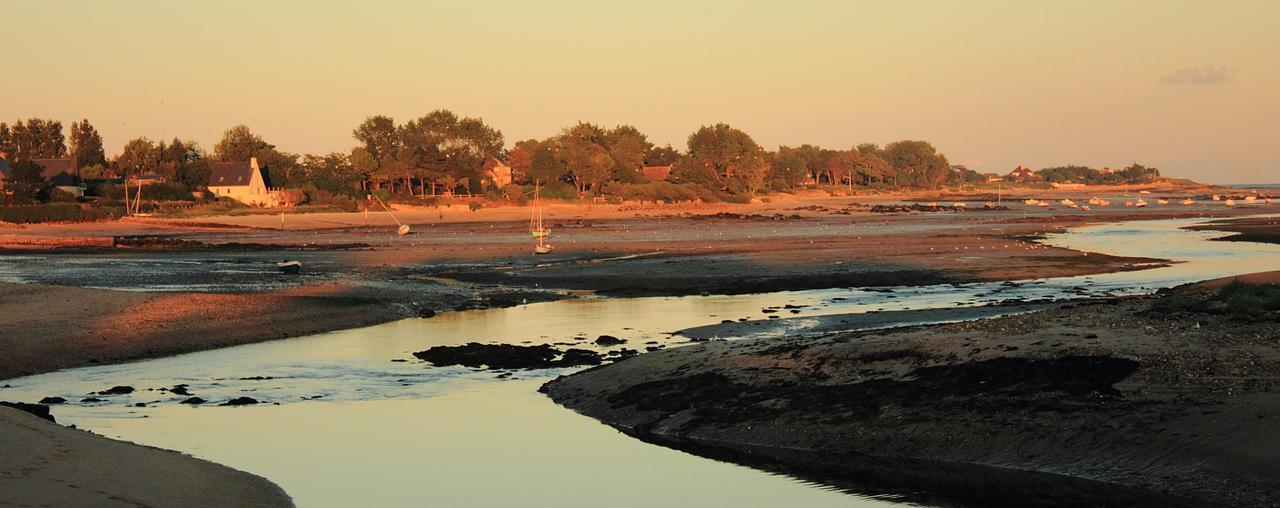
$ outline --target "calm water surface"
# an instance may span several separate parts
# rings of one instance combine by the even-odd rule
[[[586,344],[602,333],[626,338],[632,350],[649,345],[677,346],[687,341],[669,332],[728,319],[764,319],[763,307],[800,305],[794,329],[802,328],[808,315],[977,305],[1009,299],[1065,298],[1142,293],[1191,281],[1280,268],[1280,246],[1206,240],[1223,234],[1179,230],[1200,220],[1174,220],[1094,226],[1050,238],[1047,243],[1108,254],[1165,258],[1182,261],[1169,267],[1105,275],[1038,280],[1019,284],[978,284],[898,288],[889,293],[846,289],[733,296],[569,300],[502,309],[443,313],[431,319],[411,319],[377,326],[119,365],[75,369],[7,381],[14,387],[0,390],[0,400],[33,400],[58,394],[74,402],[54,409],[58,419],[108,436],[181,451],[267,477],[282,486],[300,506],[405,505],[646,506],[662,505],[809,506],[868,506],[892,503],[640,442],[554,404],[535,391],[540,384],[569,370],[523,371],[501,380],[491,371],[433,367],[412,358],[411,353],[431,346],[469,342]],[[265,403],[248,407],[193,407],[177,404],[184,398],[158,389],[179,384],[215,404],[237,396],[251,396]],[[104,403],[78,403],[87,394],[115,385],[131,385],[140,390],[128,396],[102,396]]]

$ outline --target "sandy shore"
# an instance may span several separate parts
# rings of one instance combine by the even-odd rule
[[[108,439],[85,431],[64,427],[15,409],[0,407],[0,456],[0,506],[83,506],[106,507],[173,506],[228,507],[260,507],[293,506],[290,498],[277,486],[263,478],[174,452]]]
[[[873,485],[937,491],[952,501],[1056,505],[1094,504],[1105,498],[1123,504],[1274,506],[1280,503],[1280,434],[1274,432],[1280,417],[1280,324],[1205,312],[1151,312],[1164,296],[1067,305],[1057,309],[964,323],[861,332],[838,332],[788,339],[716,341],[651,353],[556,380],[543,387],[558,403],[646,439],[710,455],[725,454],[781,470],[822,470],[829,477],[862,479]],[[993,487],[991,478],[1005,478],[1010,470],[1049,475]],[[834,457],[858,457],[840,469]],[[1255,281],[1276,280],[1275,274],[1254,277]]]
[[[135,360],[260,341],[370,325],[404,317],[391,306],[366,297],[349,295],[349,288],[329,284],[250,294],[151,293],[28,284],[0,284],[0,359],[0,380],[70,367]]]

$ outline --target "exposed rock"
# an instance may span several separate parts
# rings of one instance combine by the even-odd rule
[[[197,396],[191,397],[180,402],[183,404],[187,404],[196,405],[203,404],[207,401]]]
[[[93,403],[102,402],[105,400],[95,397],[90,396],[92,397],[88,397],[81,399],[80,403]]]
[[[418,317],[425,318],[429,318],[434,317],[437,313],[433,310],[428,308],[424,308],[419,310]]]
[[[491,369],[528,369],[565,367],[583,365],[597,365],[602,361],[597,353],[583,349],[571,349],[562,351],[547,345],[524,346],[503,344],[482,344],[473,342],[462,346],[436,346],[424,351],[416,352],[414,356],[438,366],[447,366],[458,365],[468,367],[487,367]]]
[[[188,385],[184,384],[178,384],[169,389],[170,392],[174,394],[179,395],[189,396]]]
[[[52,415],[49,407],[44,405],[19,402],[14,402],[0,401],[0,405],[17,409],[47,420],[56,423],[56,421]]]
[[[243,396],[241,397],[234,398],[219,405],[222,406],[238,406],[258,404],[260,402],[250,397]]]
[[[57,396],[52,396],[48,397],[45,397],[40,400],[38,404],[61,404],[66,402],[65,398]]]
[[[625,344],[626,340],[622,339],[609,335],[601,335],[595,340],[595,344],[603,347],[607,347],[616,345]]]
[[[114,386],[112,388],[98,392],[98,394],[103,395],[118,395],[131,394],[136,390],[130,386]]]

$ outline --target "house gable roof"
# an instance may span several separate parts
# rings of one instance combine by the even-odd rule
[[[32,162],[42,167],[42,177],[49,181],[56,186],[71,186],[78,185],[78,171],[76,165],[75,159],[69,158],[54,158],[50,159],[32,159]]]
[[[247,186],[251,184],[254,170],[256,169],[253,161],[233,161],[229,162],[215,162],[211,164],[209,180],[208,186],[212,187],[217,186]]]

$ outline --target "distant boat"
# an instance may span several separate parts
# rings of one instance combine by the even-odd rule
[[[1231,207],[1236,205],[1236,201],[1233,199],[1226,199],[1224,203],[1226,206]]]
[[[1188,198],[1181,201],[1181,205],[1189,206],[1194,204],[1194,200],[1190,198]]]
[[[1082,210],[1088,212],[1092,210],[1092,208],[1091,207],[1087,205],[1084,205],[1080,207]]]
[[[1221,199],[1221,197],[1220,196],[1215,194],[1211,197],[1213,201],[1220,201]]]
[[[290,261],[284,261],[276,263],[276,266],[279,271],[286,274],[297,274],[301,272],[302,264],[300,261],[292,260]]]
[[[1071,206],[1075,204],[1071,199],[1063,199],[1062,201],[1061,199],[1061,204],[1067,206]]]
[[[1164,205],[1169,203],[1170,202],[1166,199],[1158,199],[1157,201],[1157,205],[1158,204]]]
[[[534,199],[530,225],[530,231],[532,236],[536,242],[534,254],[547,254],[551,252],[552,248],[549,243],[550,231],[543,223],[542,210],[540,203],[540,186],[535,182],[535,188],[533,192]]]
[[[1134,203],[1135,208],[1136,207],[1144,207],[1148,205],[1148,204],[1144,199],[1140,198]]]
[[[1257,198],[1258,197],[1252,195],[1244,198],[1245,203],[1253,203]]]

